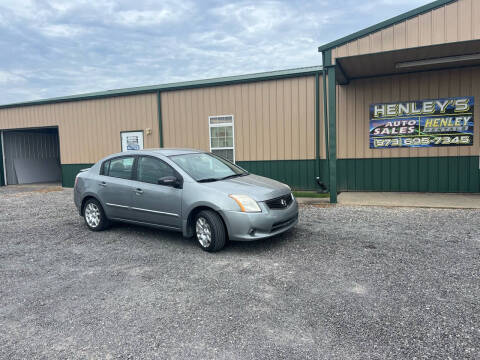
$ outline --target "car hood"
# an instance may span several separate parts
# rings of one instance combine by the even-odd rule
[[[224,180],[222,180],[201,184],[213,190],[220,191],[228,195],[231,194],[238,194],[247,195],[258,201],[262,201],[274,198],[288,194],[291,192],[289,186],[280,182],[264,177],[252,174],[248,175]]]

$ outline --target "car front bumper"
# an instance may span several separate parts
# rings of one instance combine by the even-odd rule
[[[274,236],[282,233],[294,227],[298,222],[298,205],[295,199],[287,208],[276,210],[269,209],[264,203],[259,203],[263,212],[253,213],[230,211],[222,211],[221,214],[226,224],[230,240],[243,241],[250,241],[262,239]]]

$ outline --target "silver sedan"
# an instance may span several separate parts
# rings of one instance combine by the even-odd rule
[[[74,191],[74,200],[79,212],[89,229],[96,231],[106,229],[112,221],[120,221],[178,231],[182,232],[185,237],[195,236],[201,248],[207,251],[217,251],[224,247],[226,240],[250,241],[266,238],[285,232],[298,223],[298,205],[289,187],[275,180],[251,174],[238,166],[222,158],[209,153],[195,150],[175,149],[156,149],[152,150],[130,151],[111,155],[101,160],[92,167],[79,173],[76,177]]]

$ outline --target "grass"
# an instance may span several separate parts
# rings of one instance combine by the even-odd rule
[[[313,191],[293,191],[294,196],[298,198],[327,198],[330,196],[329,193],[320,193]]]

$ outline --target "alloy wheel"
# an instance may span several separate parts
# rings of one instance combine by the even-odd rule
[[[205,218],[201,217],[199,217],[196,222],[196,233],[198,240],[200,243],[202,247],[206,248],[210,246],[212,239],[211,228],[209,224]]]
[[[100,209],[99,209],[97,205],[93,203],[90,203],[86,206],[85,211],[85,218],[87,223],[90,227],[95,228],[99,226],[101,219]]]

